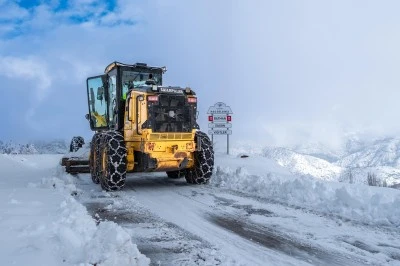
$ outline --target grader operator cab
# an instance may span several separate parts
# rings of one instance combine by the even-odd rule
[[[200,131],[196,121],[197,115],[197,98],[195,93],[191,88],[169,87],[163,86],[162,81],[166,67],[151,67],[144,63],[128,64],[114,62],[106,67],[105,74],[93,77],[87,78],[87,88],[89,112],[86,117],[89,121],[91,130],[95,131],[90,147],[89,166],[92,179],[94,183],[100,183],[103,189],[109,191],[118,190],[125,186],[126,172],[149,172],[164,171],[171,179],[185,176],[187,183],[198,184],[207,183],[211,177],[214,163],[214,152],[210,140],[206,134]]]

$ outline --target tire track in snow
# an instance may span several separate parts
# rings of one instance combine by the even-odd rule
[[[241,215],[235,216],[230,212],[224,210],[224,206],[231,206],[239,210],[243,210],[248,214],[256,214],[264,216],[277,216],[273,212],[264,208],[254,208],[250,205],[244,205],[238,204],[234,201],[223,198],[215,195],[215,189],[206,186],[201,188],[200,194],[196,191],[200,187],[194,187],[196,190],[192,190],[190,196],[179,190],[171,190],[176,194],[185,198],[206,206],[212,207],[215,212],[206,212],[204,213],[207,220],[229,231],[238,235],[251,242],[287,255],[314,265],[356,265],[365,264],[366,261],[356,257],[339,253],[335,251],[329,251],[323,248],[285,234],[274,229],[252,223]],[[215,198],[217,205],[211,206],[206,202],[200,200],[195,196],[204,197],[206,191],[210,195]],[[153,181],[156,183],[163,184],[170,182],[161,179]],[[214,213],[218,210],[218,214]]]
[[[326,247],[305,238],[279,227],[271,227],[265,224],[254,223],[249,217],[253,215],[264,217],[292,219],[295,223],[297,212],[320,219],[329,220],[329,217],[321,217],[317,215],[269,201],[265,202],[249,195],[241,194],[210,186],[196,186],[188,185],[182,180],[173,180],[165,178],[162,174],[143,174],[139,177],[128,178],[126,188],[122,191],[110,194],[114,202],[128,202],[133,198],[146,210],[144,215],[138,208],[113,209],[105,211],[103,215],[109,215],[108,219],[113,220],[127,228],[131,228],[133,237],[139,242],[139,249],[155,261],[174,263],[181,266],[190,263],[197,265],[211,265],[228,264],[263,265],[262,261],[268,261],[272,264],[299,265],[358,265],[362,264],[379,265],[373,260],[365,260],[369,257],[351,249],[340,247],[340,243],[348,243],[342,239],[338,239],[334,247]],[[230,245],[231,252],[237,253],[245,259],[230,258],[229,249],[224,249],[224,245]],[[179,244],[174,247],[167,247],[168,242],[192,243],[188,245]],[[276,213],[274,209],[286,209],[288,215],[284,215],[280,212]],[[105,192],[97,191],[95,196],[101,197]],[[356,242],[355,249],[364,246]],[[193,256],[189,261],[183,257]],[[382,247],[391,244],[381,243]],[[390,258],[396,260],[396,254]],[[214,253],[211,257],[208,253]],[[160,230],[163,226],[164,232]],[[334,225],[335,221],[330,220]],[[166,234],[172,236],[168,238]]]

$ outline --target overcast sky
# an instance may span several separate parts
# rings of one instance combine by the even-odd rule
[[[0,139],[19,141],[50,138],[69,138],[75,135],[92,136],[84,116],[87,112],[85,80],[89,76],[101,74],[107,64],[115,60],[127,63],[141,62],[169,68],[165,78],[166,85],[191,86],[199,96],[200,122],[202,129],[207,131],[207,108],[217,102],[223,101],[233,109],[233,139],[260,141],[266,144],[294,144],[312,141],[320,141],[333,146],[339,143],[347,132],[368,132],[373,135],[387,136],[399,133],[400,95],[400,28],[400,1],[339,1],[296,0],[274,1],[258,0],[238,1],[196,1],[137,1],[133,0],[109,1],[76,0],[72,1],[42,0],[0,1],[0,110],[1,114]]]

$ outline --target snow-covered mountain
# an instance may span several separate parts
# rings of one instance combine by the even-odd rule
[[[63,140],[55,140],[51,141],[38,141],[34,142],[35,147],[36,147],[40,154],[63,154],[69,151],[69,142],[67,145],[67,141]]]
[[[332,148],[322,144],[322,143],[315,142],[313,143],[306,143],[289,148],[298,153],[308,155],[322,159],[332,163],[340,159],[345,153],[345,152],[342,147],[336,148]]]
[[[359,148],[356,152],[350,153],[345,156],[337,161],[337,165],[344,167],[356,167],[360,168],[371,167],[387,166],[399,168],[400,166],[400,139],[394,138],[388,138],[384,139],[375,141],[370,145]]]
[[[310,175],[319,179],[328,180],[337,180],[337,178],[342,171],[342,168],[329,162],[326,160],[309,155],[299,153],[294,151],[287,148],[276,147],[274,148],[268,147],[263,150],[263,155],[268,158],[276,161],[280,165],[286,168],[291,172],[296,174],[305,175]]]
[[[24,144],[16,143],[12,141],[4,142],[0,141],[0,154],[63,154],[68,151],[68,147],[65,140],[53,140],[51,141],[38,141],[30,143]]]
[[[378,185],[379,186],[385,186],[385,182],[387,186],[395,186],[396,184],[400,184],[400,168],[396,168],[389,166],[378,166],[376,167],[356,167],[342,168],[343,170],[339,176],[338,181],[342,182],[353,183],[357,183],[368,184],[368,175],[375,175]]]
[[[373,175],[377,180],[378,184],[382,185],[385,183],[390,186],[400,184],[400,138],[388,138],[371,140],[367,138],[363,139],[355,135],[350,135],[342,146],[335,149],[330,148],[320,143],[308,143],[291,147],[265,147],[258,152],[247,145],[238,145],[232,152],[246,153],[247,149],[249,155],[257,155],[266,157],[275,161],[280,165],[286,168],[292,173],[300,175],[309,175],[318,179],[354,183],[368,183],[368,175]]]
[[[35,146],[32,143],[28,144],[18,144],[11,141],[4,143],[1,140],[0,143],[0,154],[37,154],[39,153]]]

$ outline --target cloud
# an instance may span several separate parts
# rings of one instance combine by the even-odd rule
[[[30,138],[57,137],[88,134],[89,129],[84,115],[87,111],[87,105],[85,81],[88,76],[101,74],[108,63],[118,58],[127,59],[126,48],[132,49],[131,44],[115,40],[123,40],[122,36],[128,36],[129,41],[134,36],[136,28],[129,23],[125,23],[125,19],[119,22],[118,28],[102,24],[100,18],[112,10],[106,11],[104,3],[92,2],[81,3],[76,1],[61,9],[57,9],[59,5],[52,5],[44,3],[29,8],[30,15],[21,22],[11,21],[6,23],[0,22],[0,33],[12,30],[12,34],[1,39],[0,46],[0,74],[3,78],[2,89],[1,109],[8,110],[12,107],[15,111],[9,113],[3,124],[2,136],[11,136],[18,138],[23,127],[30,131]],[[19,108],[7,106],[19,101]],[[142,48],[137,47],[136,53],[141,53]],[[130,61],[135,54],[129,53]],[[119,48],[122,44],[125,48]]]
[[[85,81],[88,76],[101,74],[108,63],[115,60],[128,63],[143,62],[154,65],[166,65],[169,69],[164,80],[169,85],[191,86],[199,96],[200,125],[207,130],[206,112],[208,107],[220,101],[226,102],[233,110],[233,139],[269,140],[270,144],[302,142],[315,139],[336,144],[345,132],[364,129],[380,134],[399,132],[400,128],[395,122],[399,113],[400,83],[397,72],[400,67],[400,38],[395,33],[400,29],[400,20],[396,12],[400,6],[393,1],[382,3],[356,1],[354,5],[341,0],[330,3],[315,1],[298,2],[260,1],[155,1],[103,1],[72,1],[39,1],[38,5],[27,8],[20,6],[22,19],[0,20],[0,39],[1,59],[11,65],[27,65],[31,70],[12,69],[2,66],[1,71],[9,84],[21,90],[34,83],[34,99],[41,99],[35,107],[36,123],[41,125],[54,124],[54,129],[46,129],[48,134],[58,134],[56,127],[62,128],[63,134],[72,134],[74,128],[87,129],[87,122],[82,118],[87,110]],[[55,103],[47,99],[59,99]],[[32,113],[27,107],[25,113]]]
[[[24,116],[25,120],[24,121],[32,128],[36,130],[40,130],[40,125],[37,124],[35,120],[35,116],[37,109],[47,98],[52,84],[52,78],[47,69],[47,65],[39,59],[34,57],[22,58],[8,56],[4,57],[0,57],[0,76],[4,76],[13,79],[21,80],[26,84],[23,89],[25,89],[24,95],[31,95],[34,89],[33,97],[30,102],[28,107],[26,107]],[[3,93],[7,93],[5,90]],[[22,103],[21,106],[23,108]]]
[[[18,4],[12,1],[0,1],[0,9],[2,10],[0,13],[0,22],[3,21],[19,21],[25,19],[29,14],[28,10],[19,6]]]
[[[137,23],[139,21],[143,21],[145,13],[142,7],[144,5],[138,5],[137,1],[125,0],[118,0],[114,11],[110,12],[102,17],[100,21],[102,25],[114,25],[122,23],[133,24]],[[151,18],[151,13],[146,14]]]
[[[9,78],[15,79],[16,78],[26,80],[31,86],[25,88],[30,90],[32,87],[36,89],[35,100],[39,102],[43,101],[46,97],[49,89],[52,83],[52,79],[48,72],[46,64],[39,59],[31,56],[32,57],[23,58],[8,56],[0,57],[0,74]]]

